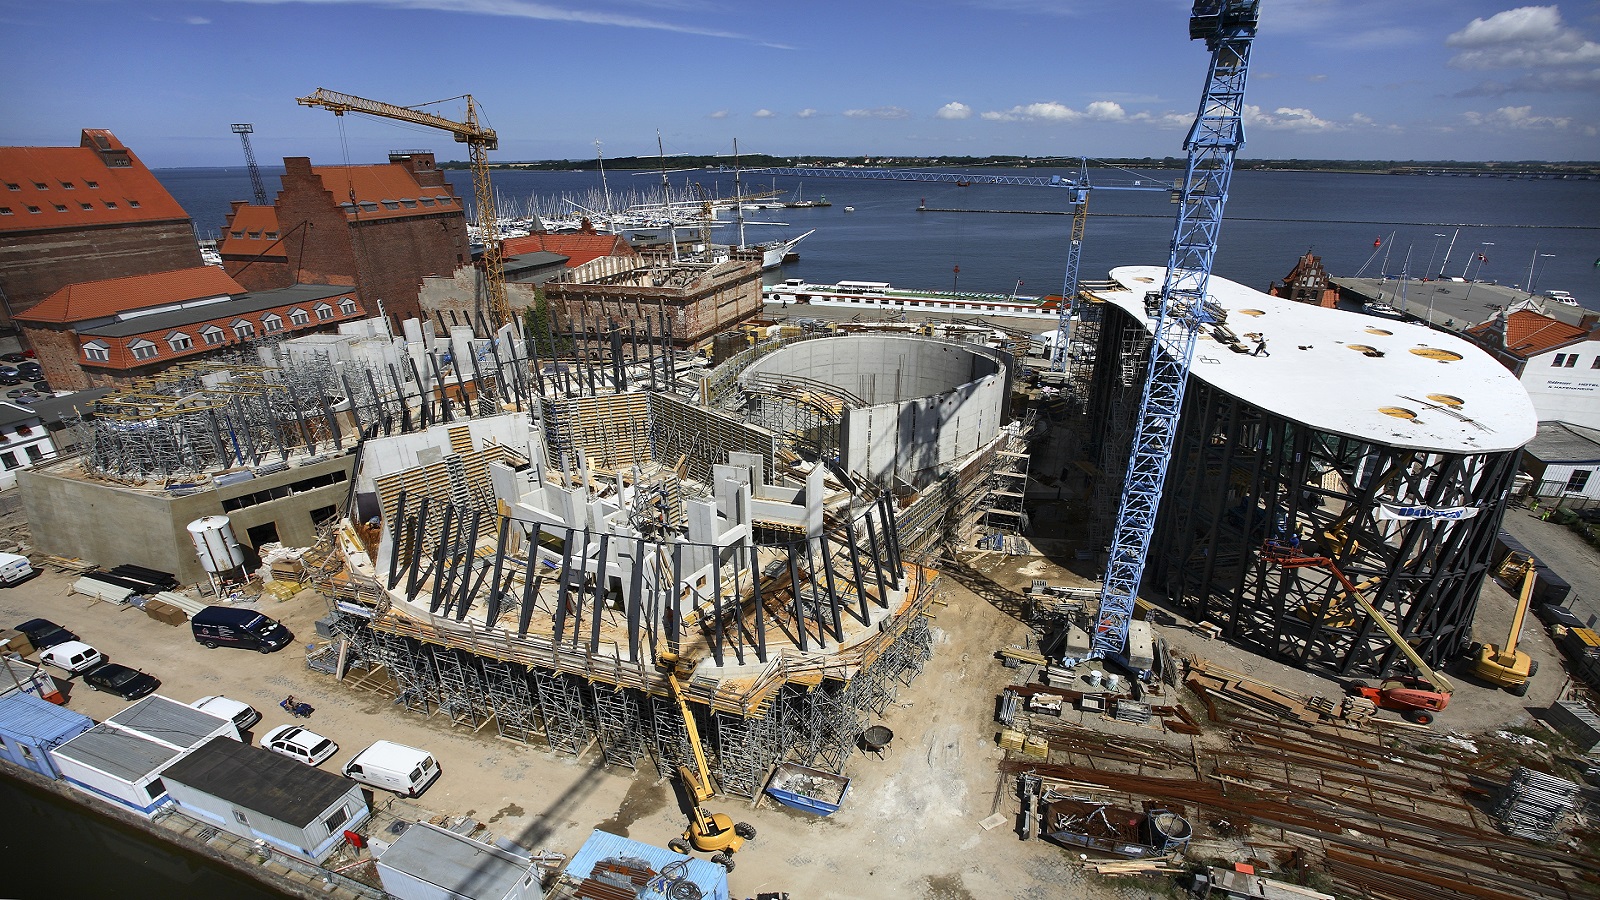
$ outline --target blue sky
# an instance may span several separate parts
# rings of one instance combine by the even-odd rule
[[[110,128],[151,166],[238,165],[243,157],[229,123],[253,122],[255,154],[265,166],[296,155],[326,164],[376,161],[391,149],[430,148],[443,159],[464,158],[464,150],[436,131],[296,106],[295,98],[322,87],[406,106],[471,92],[501,138],[496,160],[593,157],[655,154],[658,130],[668,153],[726,153],[735,137],[745,153],[863,155],[1181,156],[1183,132],[1194,115],[1208,62],[1204,45],[1187,39],[1188,0],[787,0],[1,0],[0,145],[71,145],[82,127]],[[1528,6],[1480,0],[1265,0],[1248,89],[1246,157],[1600,160],[1600,1]],[[455,119],[465,108],[456,100],[429,109]]]

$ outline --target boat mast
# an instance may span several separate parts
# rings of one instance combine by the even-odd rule
[[[664,160],[664,148],[659,130],[658,131],[658,158],[660,163],[663,193],[662,200],[662,207],[667,223],[671,245],[672,259],[674,263],[679,262],[675,223],[675,217],[672,210],[670,195],[670,186]]]
[[[742,196],[740,184],[740,175],[739,156],[737,146],[737,138],[733,142],[735,189],[735,207],[738,226],[738,241],[740,250],[746,249],[744,222],[742,214]]]
[[[1459,234],[1460,229],[1456,228],[1454,232],[1450,243],[1447,248],[1447,252],[1436,277],[1441,278],[1445,277],[1445,273],[1449,258],[1455,242]]]

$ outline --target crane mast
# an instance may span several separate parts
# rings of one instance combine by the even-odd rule
[[[236,123],[231,125],[231,130],[240,136],[247,165],[252,184],[255,205],[264,206],[268,205],[265,189],[251,144],[249,136],[253,131],[253,123]]]
[[[1195,120],[1185,142],[1188,157],[1166,275],[1159,298],[1145,382],[1103,586],[1090,657],[1120,656],[1125,650],[1128,630],[1156,522],[1164,481],[1170,460],[1199,327],[1213,318],[1206,309],[1205,299],[1235,157],[1244,140],[1242,118],[1249,56],[1259,17],[1259,0],[1196,0],[1191,11],[1190,38],[1205,40],[1211,59],[1206,85]]]
[[[506,296],[502,246],[498,233],[498,220],[488,167],[487,152],[498,148],[497,132],[483,126],[479,120],[479,111],[471,94],[462,95],[466,102],[466,121],[459,122],[414,109],[318,88],[312,95],[296,99],[300,105],[325,108],[339,116],[353,112],[435,128],[451,133],[456,142],[467,144],[473,184],[479,234],[484,245],[483,258],[488,309],[493,329],[512,321],[512,314]]]

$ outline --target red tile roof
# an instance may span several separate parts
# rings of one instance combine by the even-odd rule
[[[278,306],[243,314],[234,312],[174,328],[164,327],[132,335],[107,337],[92,335],[78,335],[79,365],[89,368],[129,370],[167,364],[243,344],[232,328],[240,318],[251,323],[258,337],[271,334],[286,336],[315,331],[326,331],[343,321],[357,320],[366,315],[358,303],[353,313],[347,315],[340,310],[342,301],[354,298],[353,291],[342,296],[330,296],[320,300],[286,302]],[[92,343],[104,347],[107,356],[106,360],[89,360],[83,348]],[[134,355],[133,346],[144,341],[152,343],[157,354],[141,359]],[[221,344],[205,343],[204,333],[213,326],[222,329],[226,338]],[[169,339],[177,332],[187,336],[192,343],[186,350],[174,350]],[[294,324],[290,311],[298,307],[312,314],[304,325]],[[270,333],[263,324],[266,317],[274,314],[278,317],[280,329]],[[324,304],[331,307],[332,316],[325,321],[314,314],[315,308]]]
[[[313,166],[312,171],[331,193],[336,204],[352,203],[372,205],[360,208],[359,217],[364,220],[431,214],[447,211],[463,211],[464,207],[458,198],[453,198],[450,186],[422,187],[404,165],[397,163],[344,166]],[[422,199],[435,200],[434,206],[421,203]],[[347,218],[356,218],[355,212],[346,209]],[[398,208],[390,208],[387,204],[394,204]]]
[[[1504,331],[1504,349],[1521,357],[1528,358],[1587,337],[1587,330],[1532,311],[1518,310],[1506,315]],[[1469,329],[1470,333],[1493,341],[1498,330],[1497,323],[1492,320]]]
[[[248,292],[222,269],[215,266],[198,266],[172,271],[73,284],[62,288],[33,307],[14,316],[18,321],[42,323],[72,323],[112,316],[120,313],[191,300],[241,294]]]
[[[171,220],[190,217],[134,154],[126,149],[108,130],[85,129],[79,147],[0,147],[0,233]],[[107,164],[108,158],[128,164],[113,166]]]
[[[230,255],[254,257],[271,248],[270,257],[286,257],[287,251],[281,240],[276,207],[244,204],[237,207],[231,214],[231,219],[218,244],[219,253]]]
[[[563,233],[559,234],[535,234],[503,240],[503,255],[507,257],[539,251],[554,252],[568,257],[567,268],[574,268],[601,257],[610,256],[633,256],[637,254],[622,236],[606,234]]]

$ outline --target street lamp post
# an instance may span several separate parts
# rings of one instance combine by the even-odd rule
[[[1540,258],[1554,258],[1555,254],[1545,254],[1539,253],[1536,247],[1533,259],[1530,263],[1530,268],[1527,289],[1530,297],[1534,296],[1535,290],[1536,267],[1537,263]]]
[[[1463,271],[1463,278],[1465,278],[1473,260],[1473,255],[1479,259],[1480,264],[1478,268],[1477,275],[1481,278],[1483,264],[1486,262],[1486,255],[1482,249],[1495,244],[1492,242],[1481,242],[1480,251],[1476,254],[1469,255],[1467,267]],[[1466,293],[1463,297],[1463,302],[1470,298],[1473,286],[1476,284],[1476,279],[1468,279],[1468,288]]]

